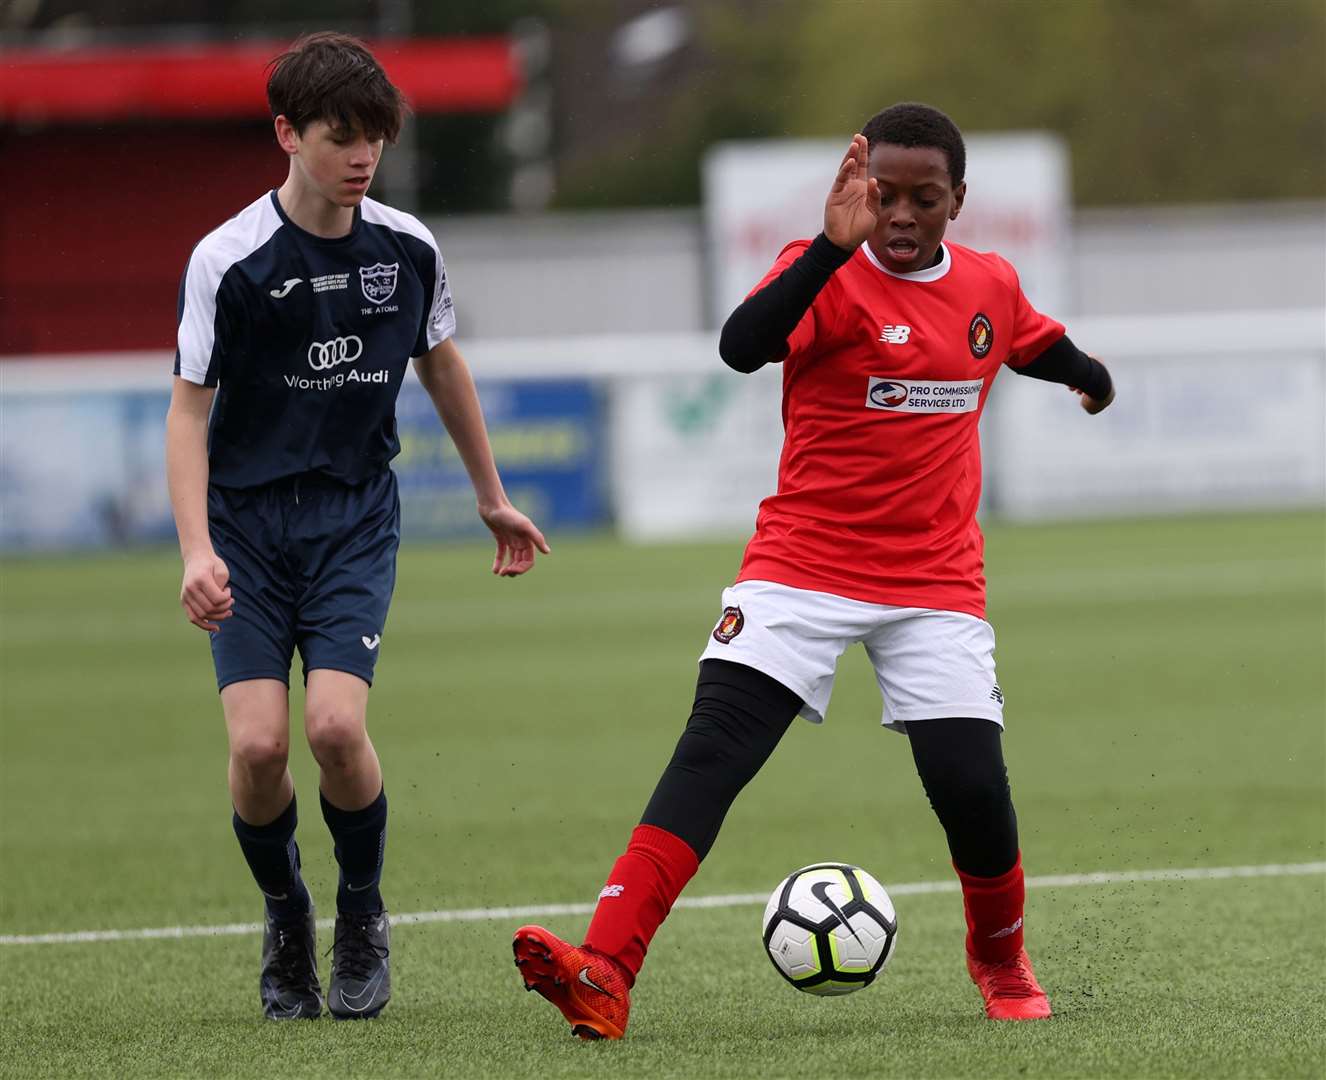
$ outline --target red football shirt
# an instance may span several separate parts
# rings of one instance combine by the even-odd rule
[[[765,580],[875,603],[958,611],[984,618],[983,539],[975,518],[982,484],[978,420],[999,367],[1027,364],[1064,334],[1064,326],[1034,310],[1022,293],[1015,269],[999,256],[945,243],[939,265],[904,276],[885,270],[865,244],[832,276],[791,335],[783,372],[783,420],[785,433],[776,494],[764,499],[737,580]],[[804,240],[788,244],[757,289],[776,277],[810,245]]]

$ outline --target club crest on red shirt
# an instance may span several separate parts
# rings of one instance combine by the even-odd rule
[[[986,356],[992,347],[994,339],[994,331],[990,319],[984,314],[978,312],[971,321],[969,328],[969,346],[972,354],[975,358],[980,359]]]
[[[712,634],[713,638],[721,644],[728,644],[740,633],[744,626],[744,617],[739,606],[730,606],[724,608],[720,619]]]

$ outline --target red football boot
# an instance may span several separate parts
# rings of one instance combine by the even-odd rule
[[[624,1034],[630,1010],[629,988],[622,970],[608,957],[565,942],[543,927],[530,925],[517,930],[512,941],[515,962],[527,991],[535,990],[559,1009],[572,1026],[572,1034],[584,1039],[620,1039]]]
[[[967,961],[969,973],[984,997],[987,1016],[994,1020],[1027,1020],[1048,1019],[1052,1014],[1047,997],[1037,981],[1027,952],[1023,949],[1008,960],[998,963],[981,962],[968,954]]]

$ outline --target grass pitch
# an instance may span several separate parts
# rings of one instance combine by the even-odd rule
[[[4,1076],[251,1076],[1319,1076],[1325,1068],[1326,877],[1310,876],[1033,889],[1027,941],[1058,1014],[1049,1024],[990,1025],[963,970],[960,901],[955,894],[899,896],[899,953],[877,986],[834,1002],[799,995],[774,974],[758,942],[759,907],[678,910],[661,931],[637,989],[630,1033],[622,1044],[580,1045],[543,1000],[522,994],[509,955],[513,919],[397,927],[393,941],[395,998],[379,1022],[266,1025],[257,1017],[257,936],[0,947]],[[987,560],[1008,731],[1005,743],[1029,874],[1321,861],[1326,844],[1324,527],[1319,513],[988,529]],[[740,543],[629,548],[605,538],[553,538],[555,554],[523,581],[491,579],[486,548],[406,547],[372,701],[370,727],[383,758],[392,813],[384,890],[395,912],[592,900],[636,820],[687,716],[697,655],[740,557]],[[229,828],[224,738],[205,639],[177,611],[178,561],[161,552],[0,564],[0,934],[252,922],[261,910]],[[886,883],[949,879],[946,851],[900,737],[878,730],[878,694],[862,655],[848,654],[823,729],[800,723],[741,799],[688,896],[768,891],[792,868],[824,858],[858,862]],[[331,914],[335,876],[306,746],[293,752],[306,874],[324,915]],[[570,937],[584,929],[584,915],[543,920]]]

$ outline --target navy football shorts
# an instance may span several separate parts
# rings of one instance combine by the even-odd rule
[[[237,681],[268,678],[288,682],[294,649],[300,650],[305,682],[310,670],[321,668],[350,672],[371,684],[393,589],[400,532],[400,507],[395,474],[388,469],[354,487],[316,474],[304,474],[252,489],[209,488],[208,499],[209,528],[215,552],[228,566],[234,611],[210,637],[219,690]]]

